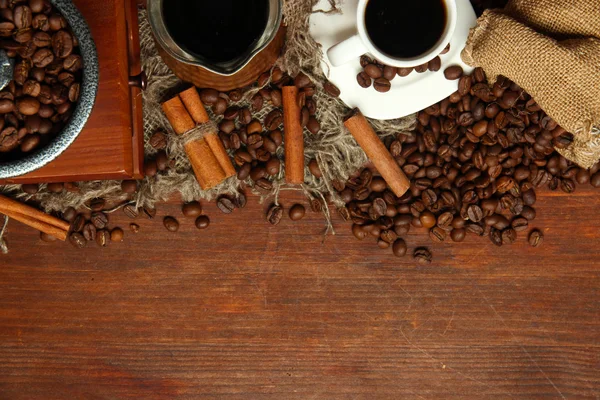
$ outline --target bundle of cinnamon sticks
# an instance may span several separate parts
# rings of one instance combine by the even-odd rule
[[[189,141],[185,144],[185,150],[190,160],[195,175],[203,190],[211,189],[230,177],[236,175],[235,169],[215,129],[210,124],[210,119],[195,87],[193,87],[162,104],[162,108],[174,130],[179,135],[187,134],[197,128],[204,128],[205,132],[200,139]]]
[[[52,236],[63,241],[67,239],[70,228],[70,224],[34,208],[4,196],[0,195],[0,214],[3,214],[10,218],[25,224],[37,230]]]

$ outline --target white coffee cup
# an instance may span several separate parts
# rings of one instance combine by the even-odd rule
[[[435,45],[424,53],[418,56],[410,58],[396,58],[384,53],[377,48],[368,35],[365,20],[365,14],[369,0],[359,0],[358,4],[357,21],[357,34],[342,42],[330,48],[327,53],[329,60],[334,67],[338,67],[355,60],[364,54],[370,53],[376,59],[383,64],[396,67],[408,68],[418,66],[426,63],[430,61],[440,54],[451,40],[455,30],[457,21],[457,8],[455,0],[443,0],[447,11],[446,26],[440,38]]]

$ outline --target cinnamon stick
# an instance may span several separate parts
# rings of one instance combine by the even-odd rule
[[[225,172],[205,139],[201,139],[196,141],[185,144],[185,150],[190,160],[195,175],[199,183],[203,190],[208,190],[222,182],[227,177]],[[195,128],[196,124],[179,96],[177,96],[162,104],[162,108],[176,133],[181,135]]]
[[[65,241],[68,235],[70,227],[69,223],[61,220],[27,205],[4,196],[0,195],[0,213],[25,224],[35,229],[53,236],[60,240]]]
[[[305,162],[304,155],[304,144],[303,129],[301,125],[301,110],[298,101],[298,88],[295,86],[287,86],[282,88],[285,141],[285,169],[286,181],[291,184],[304,184],[304,178]]]
[[[397,197],[400,197],[406,193],[410,187],[410,181],[377,135],[369,123],[359,109],[354,109],[351,115],[345,120],[344,124],[351,133],[359,145],[373,163],[383,178]]]
[[[190,115],[196,124],[202,124],[211,121],[201,100],[196,88],[193,87],[179,94],[179,96]],[[218,136],[217,137],[217,131],[205,134],[205,138],[210,148],[224,171],[227,178],[236,175],[236,171],[226,150]]]

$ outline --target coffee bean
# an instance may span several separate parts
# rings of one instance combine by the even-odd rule
[[[246,204],[247,204],[247,200],[246,196],[242,193],[238,193],[236,197],[235,197],[233,201],[236,208],[242,209],[245,208]]]
[[[374,64],[370,64],[364,67],[364,71],[370,78],[375,79],[381,78],[383,76],[383,72],[381,68],[378,66]]]
[[[453,229],[451,233],[451,237],[452,241],[457,242],[463,242],[466,236],[466,231],[464,228],[461,228],[457,229]]]
[[[491,229],[489,235],[490,241],[495,245],[499,247],[503,245],[502,233],[498,229],[492,228]]]
[[[390,81],[385,78],[379,78],[377,79],[376,79],[373,85],[376,91],[383,93],[387,92],[391,89],[391,85]]]
[[[462,67],[454,65],[449,67],[444,70],[444,75],[446,79],[451,80],[456,80],[460,78],[463,74],[463,70]]]
[[[435,72],[439,71],[441,69],[442,61],[441,63],[441,59],[438,55],[438,57],[436,57],[428,63],[428,67],[430,71]]]
[[[110,233],[110,238],[112,242],[122,242],[124,238],[124,231],[120,228],[114,228]]]
[[[107,247],[111,239],[111,233],[106,230],[98,230],[100,231],[97,231],[95,242],[101,247]]]
[[[402,239],[398,239],[393,243],[392,248],[393,254],[397,257],[403,257],[406,255],[407,251],[407,247],[406,242]],[[382,241],[386,244],[388,242]]]
[[[57,238],[51,235],[47,234],[43,232],[40,232],[40,238],[42,241],[50,243],[55,242],[58,240]]]
[[[139,209],[133,204],[128,204],[123,207],[123,211],[126,216],[132,219],[136,219],[139,215]]]
[[[413,256],[416,261],[421,264],[428,264],[432,262],[432,255],[430,251],[428,249],[424,248],[416,248],[414,252]]]
[[[272,111],[265,117],[264,124],[264,125],[268,130],[272,130],[271,131],[276,129],[280,126],[283,121],[283,115],[281,111],[281,110],[276,109]]]
[[[217,201],[217,206],[223,213],[228,214],[232,213],[233,212],[235,208],[235,204],[227,197],[221,196]]]
[[[206,229],[209,227],[210,223],[210,219],[206,216],[200,216],[196,219],[195,224],[196,228],[201,230]]]
[[[147,218],[151,220],[156,216],[156,210],[157,209],[146,206],[142,208],[142,214]]]
[[[281,206],[274,204],[269,209],[266,217],[268,222],[273,225],[277,225],[281,221],[283,214],[283,209]]]
[[[166,229],[171,232],[177,232],[179,229],[179,223],[175,218],[167,216],[163,220],[163,224]]]
[[[543,242],[543,240],[544,236],[542,232],[536,229],[531,232],[528,239],[530,246],[535,247],[540,247]]]
[[[146,160],[144,164],[144,172],[147,177],[155,177],[158,171],[158,167],[157,164],[155,160]]]
[[[73,233],[69,236],[69,240],[71,244],[75,247],[79,249],[86,247],[87,242],[85,238],[82,234],[75,232],[77,233]]]
[[[307,130],[308,129],[311,134],[315,135],[319,133],[321,127],[319,122],[316,118],[311,116],[306,126]]]
[[[409,75],[413,72],[414,68],[398,68],[397,71],[398,76],[403,77],[405,77]]]
[[[300,204],[295,204],[290,208],[289,212],[289,216],[292,221],[297,221],[302,219],[305,215],[306,210],[304,206]]]
[[[200,203],[196,201],[195,201],[188,203],[184,204],[182,208],[182,212],[185,217],[192,218],[196,218],[201,215],[202,211],[202,207]]]
[[[77,215],[76,215],[71,224],[70,229],[71,232],[81,232],[86,222],[85,216],[83,214],[79,214]]]
[[[308,166],[309,170],[313,176],[317,177],[315,178],[320,178],[323,176],[318,163],[317,160],[313,159],[309,162]],[[279,166],[277,166],[278,171],[279,170]]]
[[[352,232],[356,239],[361,240],[365,239],[367,237],[368,233],[368,232],[364,230],[362,226],[355,223],[352,227]],[[389,242],[385,242],[388,243],[388,248],[389,246]]]
[[[301,71],[296,77],[294,80],[294,85],[299,88],[301,89],[311,85],[311,81],[309,77],[303,73]]]
[[[140,229],[140,226],[138,224],[132,223],[128,226],[130,227],[130,231],[135,234],[139,233]]]
[[[199,95],[200,97],[202,102],[207,105],[212,105],[216,103],[219,98],[219,93],[217,90],[213,89],[204,89],[200,91]]]
[[[328,81],[326,81],[323,87],[326,93],[332,97],[336,98],[340,96],[341,93],[339,88],[335,85]]]
[[[77,215],[77,211],[72,207],[68,207],[61,213],[61,217],[64,221],[69,222],[73,222],[75,218]]]
[[[423,227],[429,229],[436,225],[437,221],[435,216],[432,212],[428,211],[424,211],[420,216],[419,219]]]
[[[121,182],[121,189],[123,193],[125,193],[132,194],[136,192],[138,188],[137,181],[133,180],[125,180]]]
[[[432,241],[439,243],[445,241],[447,234],[445,230],[438,226],[436,226],[430,230],[429,235]]]
[[[97,231],[95,226],[91,223],[87,223],[86,225],[85,223],[83,230],[83,234],[84,238],[88,241],[95,241]]]
[[[95,227],[99,230],[106,228],[108,224],[108,216],[105,214],[101,212],[93,212],[91,216],[91,221]]]
[[[91,210],[95,212],[97,211],[101,211],[105,208],[106,202],[104,199],[100,198],[95,198],[91,200],[90,201],[89,206]]]
[[[426,63],[415,67],[414,70],[418,73],[423,73],[427,72],[429,68],[429,64],[427,63]]]
[[[361,72],[357,75],[357,81],[359,85],[363,88],[368,88],[370,87],[372,83],[372,79],[371,78],[365,71]]]
[[[166,134],[160,131],[159,132],[155,132],[152,136],[149,141],[149,143],[154,149],[159,150],[164,150],[167,146],[167,138]]]

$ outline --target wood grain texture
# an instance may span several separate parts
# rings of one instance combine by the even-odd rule
[[[137,22],[132,19],[127,21],[126,17],[138,19],[136,14],[125,8],[137,4],[136,0],[105,0],[101,1],[73,0],[88,23],[93,37],[96,43],[100,65],[100,77],[98,94],[93,111],[84,129],[76,140],[59,158],[42,168],[24,176],[6,181],[12,183],[60,182],[66,181],[139,177],[143,160],[139,153],[143,147],[143,132],[141,132],[141,101],[138,88],[131,89],[128,84],[130,73],[139,71],[139,45],[129,44],[128,37],[138,41]],[[129,50],[138,52],[130,56]]]
[[[94,246],[79,251],[64,243],[40,243],[34,230],[14,224],[9,225],[10,254],[0,257],[0,399],[408,399],[497,398],[598,399],[600,392],[600,264],[597,253],[600,222],[598,191],[579,188],[571,197],[560,193],[540,193],[534,226],[545,231],[544,246],[532,250],[522,237],[512,247],[496,248],[489,241],[470,237],[463,243],[431,246],[435,258],[430,266],[417,266],[410,258],[398,259],[369,241],[359,242],[352,237],[349,225],[333,218],[337,235],[323,238],[324,220],[310,211],[304,220],[295,224],[286,217],[278,227],[272,227],[262,218],[270,203],[261,204],[252,196],[246,209],[223,216],[212,203],[204,206],[213,223],[207,231],[196,231],[191,220],[182,218],[177,204],[159,206],[156,221],[138,220],[142,232],[102,250]],[[182,229],[175,235],[162,228],[162,216],[178,216]],[[430,243],[422,230],[407,237],[410,248]],[[111,216],[112,226],[127,227],[129,221],[121,213]],[[283,191],[281,203],[288,207],[300,198]]]

